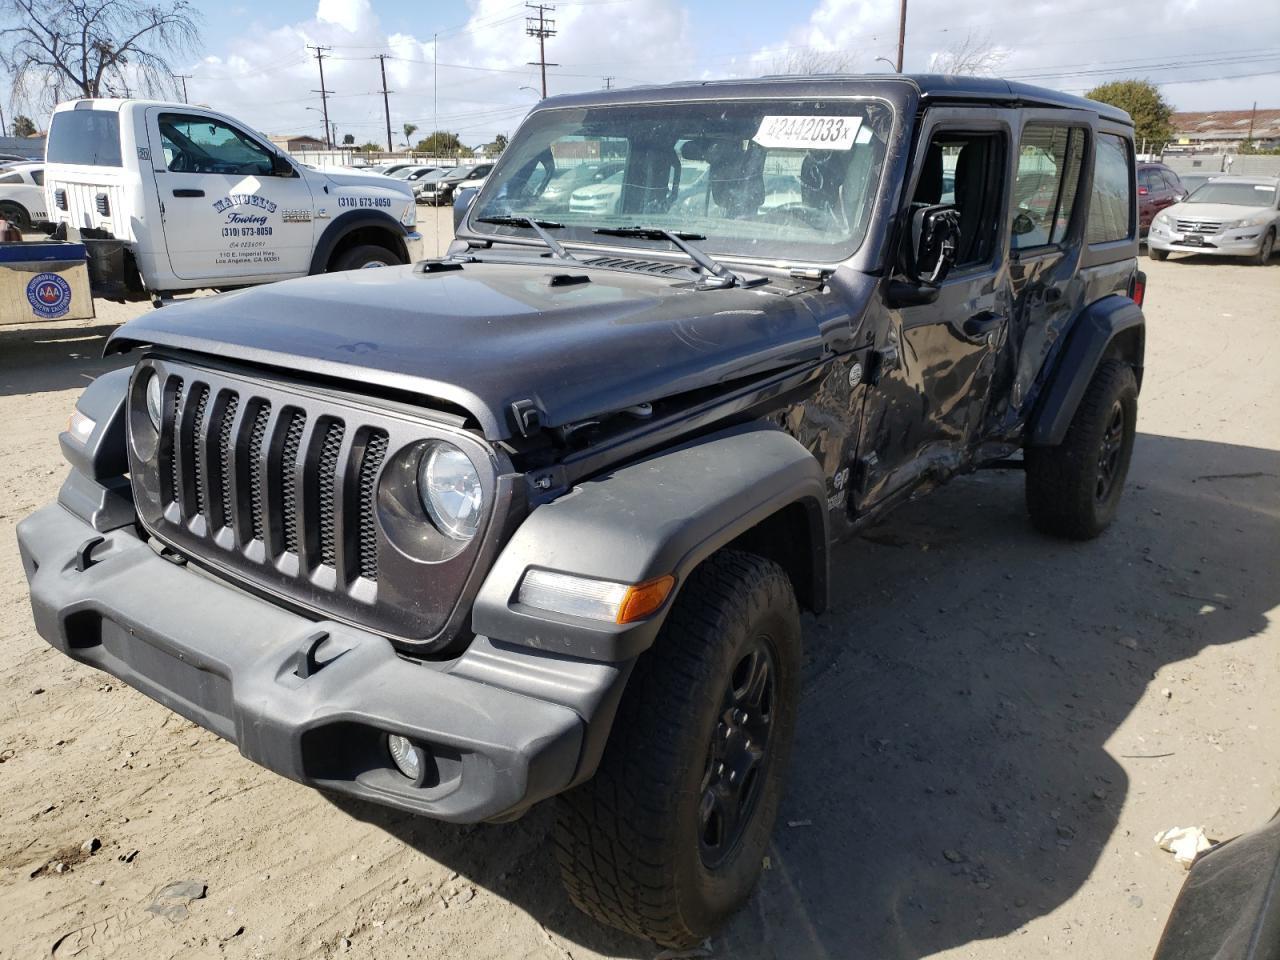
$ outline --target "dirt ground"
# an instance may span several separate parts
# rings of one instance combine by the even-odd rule
[[[982,471],[902,509],[886,525],[836,553],[834,610],[805,624],[807,672],[797,749],[767,868],[751,902],[710,945],[711,955],[729,958],[1138,958],[1150,956],[1185,872],[1151,841],[1165,827],[1202,825],[1217,839],[1258,826],[1280,806],[1280,657],[1280,378],[1280,268],[1185,260],[1147,262],[1149,338],[1136,453],[1118,524],[1098,542],[1066,545],[1035,535],[1025,519],[1020,474]],[[250,765],[234,748],[110,678],[58,655],[34,633],[12,528],[20,518],[54,498],[65,471],[56,440],[79,389],[110,365],[98,359],[105,336],[130,310],[108,306],[96,322],[0,330],[0,652],[0,955],[6,958],[373,957],[545,958],[654,957],[657,948],[594,925],[566,902],[552,865],[545,806],[515,824],[460,829],[322,795]],[[167,917],[147,910],[162,888],[183,880],[207,885],[203,899],[165,898]]]

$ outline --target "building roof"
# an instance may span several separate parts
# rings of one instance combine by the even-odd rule
[[[1178,112],[1173,115],[1173,123],[1178,136],[1208,139],[1245,139],[1249,134],[1251,118],[1253,122],[1253,134],[1255,138],[1280,136],[1280,108],[1274,109],[1207,111],[1195,112]]]
[[[269,137],[272,141],[301,141],[305,140],[320,143],[326,142],[320,138],[306,134],[274,134]]]

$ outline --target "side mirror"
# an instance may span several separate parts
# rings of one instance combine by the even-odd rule
[[[888,297],[890,306],[897,308],[933,303],[938,297],[939,287],[954,266],[960,241],[959,213],[953,205],[941,204],[920,207],[912,211],[909,236],[910,246],[904,253],[906,281],[894,280],[889,284]]]
[[[453,224],[455,232],[461,224],[470,206],[479,192],[479,187],[468,187],[457,191],[453,205]]]
[[[273,176],[282,177],[290,177],[295,175],[295,171],[291,163],[283,156],[279,154],[272,154],[272,168],[271,172]]]

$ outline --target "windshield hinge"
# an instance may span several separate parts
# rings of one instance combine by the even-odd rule
[[[829,269],[805,267],[807,268],[792,267],[788,272],[791,279],[808,280],[823,282],[835,272]]]
[[[533,399],[525,398],[511,403],[510,407],[517,429],[522,437],[528,438],[539,432],[543,425],[543,414]]]

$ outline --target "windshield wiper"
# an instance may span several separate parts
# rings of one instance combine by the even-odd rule
[[[564,225],[556,221],[540,220],[520,215],[496,215],[479,217],[478,222],[498,225],[517,226],[527,227],[535,232],[538,236],[557,258],[571,262],[579,262],[577,258],[546,231],[550,229],[562,229]]]
[[[707,239],[702,235],[693,233],[675,232],[660,228],[637,226],[612,228],[598,228],[592,232],[599,235],[668,241],[684,252],[699,266],[723,282],[725,286],[738,285],[747,285],[742,278],[689,241]]]

